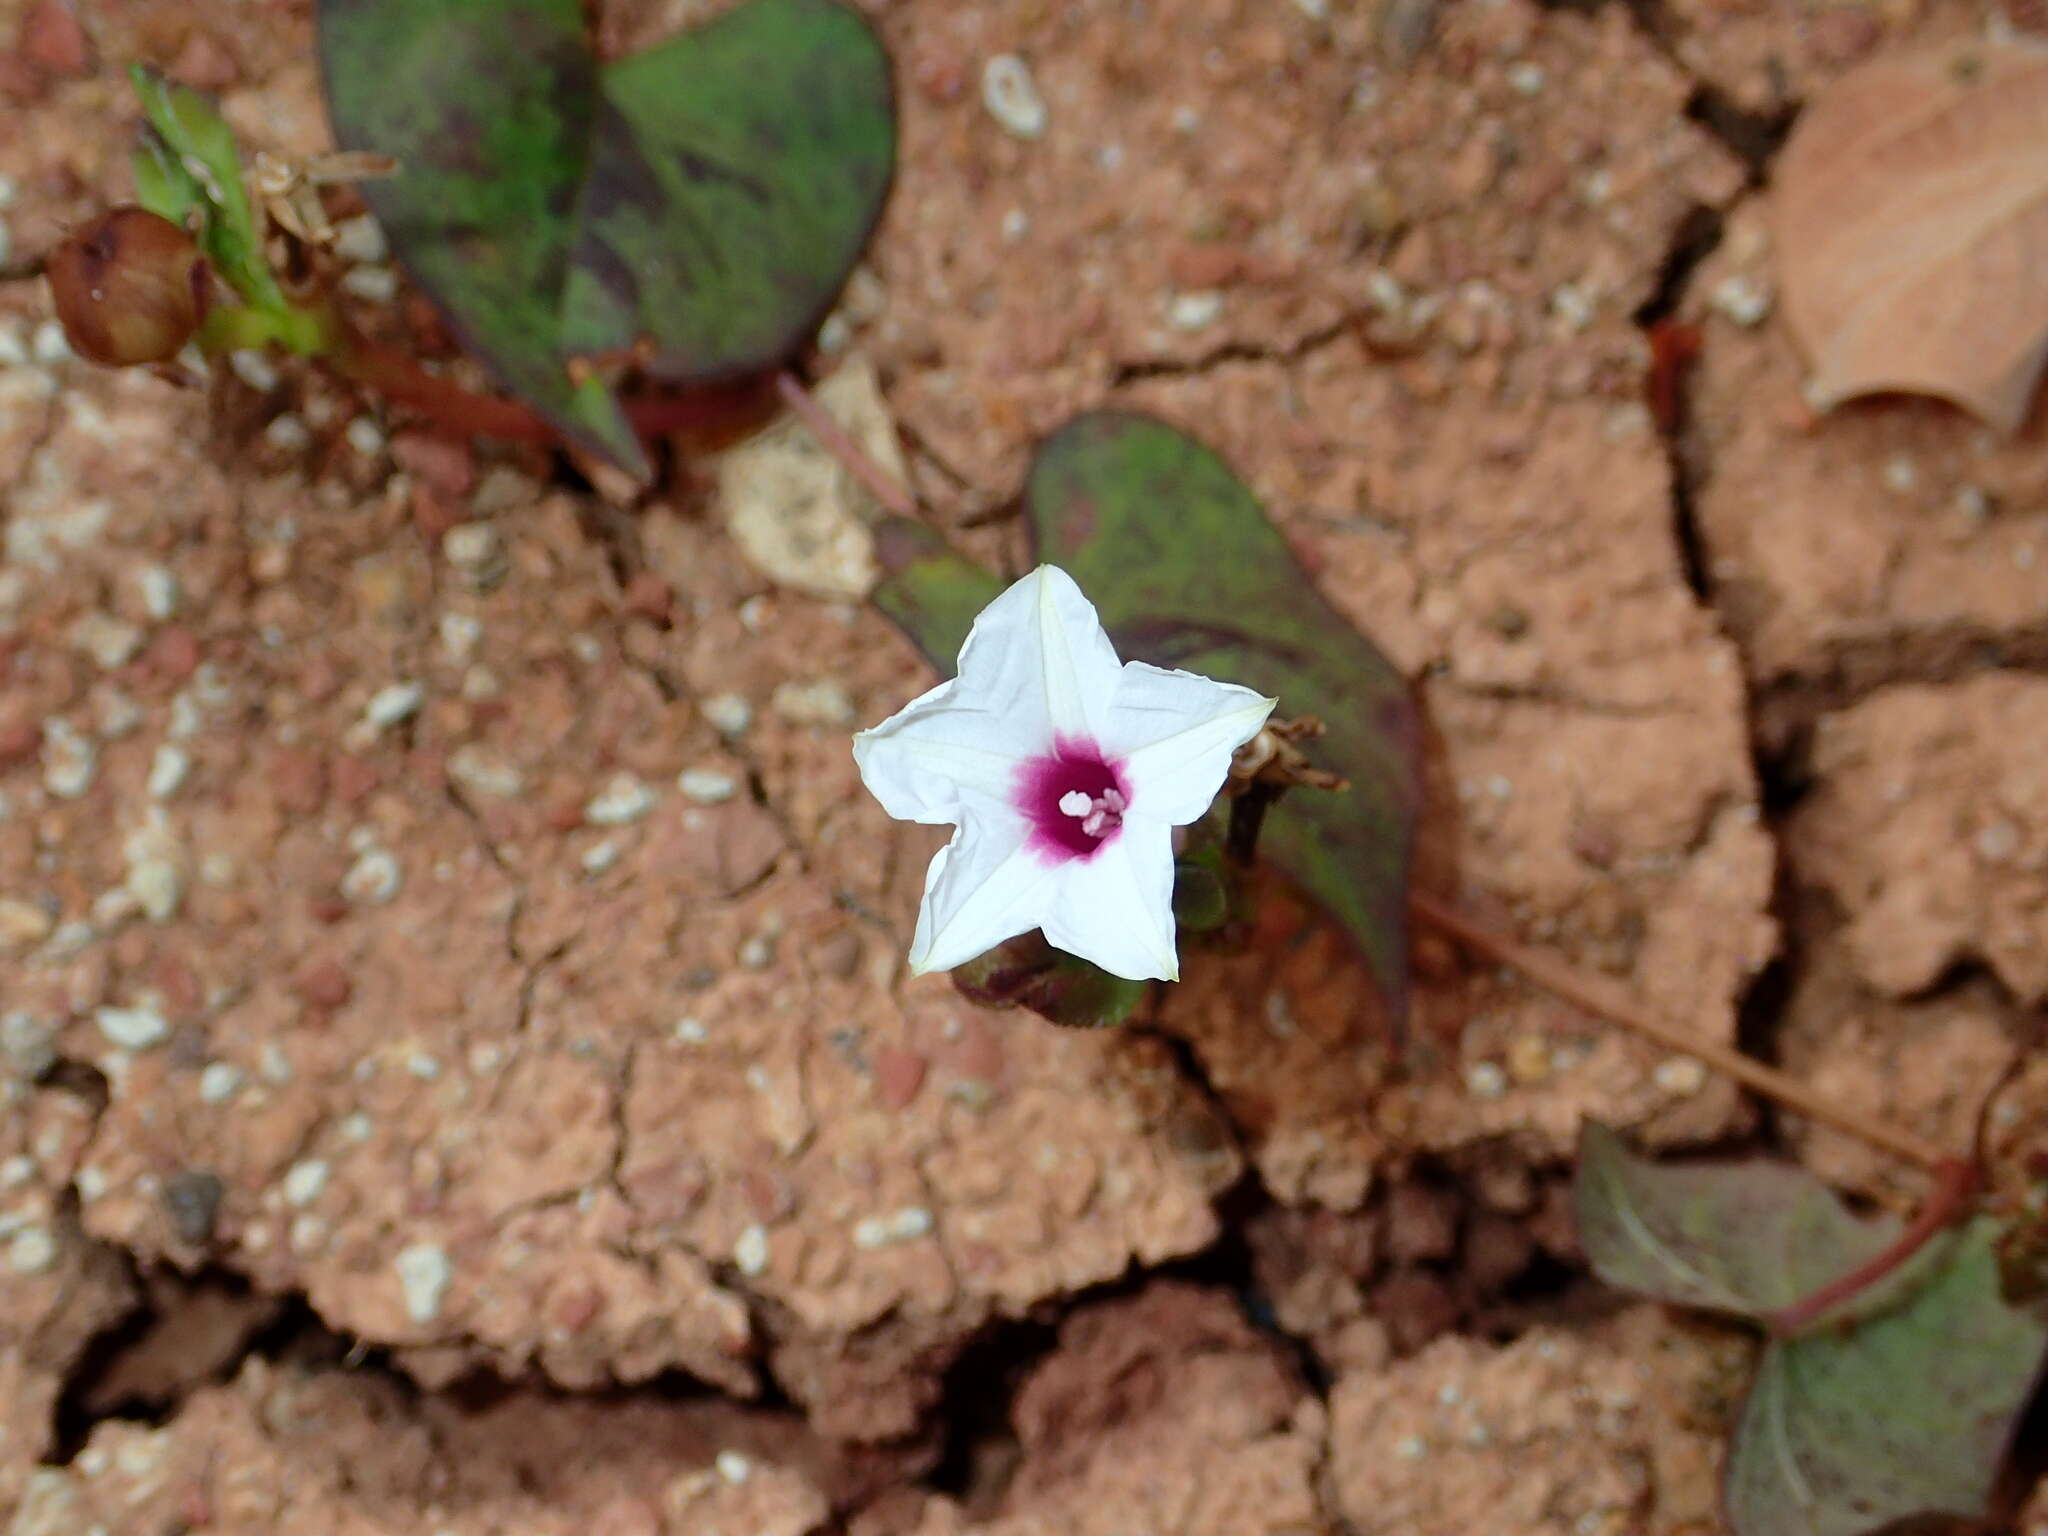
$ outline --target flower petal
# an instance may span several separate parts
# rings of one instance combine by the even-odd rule
[[[1121,831],[1092,857],[1058,866],[1058,889],[1041,922],[1047,942],[1128,980],[1179,979],[1172,901],[1174,874],[1171,828],[1166,822],[1139,816],[1126,816]]]
[[[1057,891],[1056,867],[1028,849],[1028,825],[1022,821],[984,815],[970,806],[964,811],[958,831],[930,864],[909,959],[912,974],[950,969],[972,959],[1005,940],[1040,926]]]
[[[933,688],[878,725],[854,736],[853,754],[866,786],[892,817],[929,824],[958,823],[965,803],[991,800],[1012,807],[1027,757],[1008,722],[986,709],[972,707],[956,678]]]
[[[1095,740],[1103,727],[1122,669],[1094,608],[1066,572],[1046,564],[1016,582],[979,614],[959,657],[959,680],[968,697],[1003,720],[1013,736],[1036,736],[1033,750],[1044,751],[1056,736]]]
[[[1178,827],[1199,819],[1212,803],[1228,771],[1231,754],[1260,730],[1277,702],[1239,685],[1218,682],[1192,673],[1132,662],[1125,665],[1102,741],[1103,751],[1120,761],[1132,788],[1132,805],[1144,815]]]

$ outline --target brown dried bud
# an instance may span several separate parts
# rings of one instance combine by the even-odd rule
[[[130,366],[171,361],[192,337],[204,315],[208,297],[208,270],[194,239],[177,225],[138,206],[121,206],[99,215],[74,232],[50,254],[46,268],[56,310],[73,351],[105,366]]]

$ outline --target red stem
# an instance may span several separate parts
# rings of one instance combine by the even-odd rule
[[[1866,1290],[1901,1267],[1961,1216],[1978,1183],[1976,1167],[1962,1160],[1950,1160],[1937,1169],[1935,1183],[1915,1217],[1895,1241],[1873,1257],[1766,1319],[1771,1333],[1778,1338],[1798,1334],[1842,1302]]]
[[[515,441],[551,443],[561,441],[560,431],[530,407],[507,397],[481,394],[427,371],[414,358],[388,346],[350,331],[326,357],[341,372],[395,404],[414,410],[454,433]],[[688,429],[727,430],[756,418],[763,408],[767,386],[758,378],[733,383],[631,397],[622,402],[628,421],[640,438],[653,438]]]

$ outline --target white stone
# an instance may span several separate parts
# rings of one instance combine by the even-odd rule
[[[15,1234],[9,1246],[9,1262],[12,1269],[19,1274],[36,1274],[45,1272],[54,1265],[57,1255],[57,1246],[54,1238],[46,1229],[36,1226],[23,1227]]]
[[[384,849],[372,847],[362,852],[341,881],[341,894],[356,905],[380,905],[388,902],[398,893],[403,881],[403,872],[396,858]]]
[[[329,1163],[319,1159],[307,1159],[295,1163],[287,1172],[283,1181],[284,1196],[288,1204],[296,1208],[302,1208],[316,1201],[327,1185],[330,1172]]]
[[[122,1049],[134,1051],[145,1050],[161,1042],[168,1034],[168,1024],[159,1011],[147,1004],[129,1008],[103,1006],[95,1009],[95,1021],[101,1032],[110,1043]]]
[[[656,802],[655,793],[632,773],[621,772],[614,775],[600,792],[587,803],[583,817],[589,824],[599,826],[622,826],[638,821],[652,809]]]
[[[222,1104],[232,1099],[239,1091],[245,1076],[239,1067],[225,1061],[215,1061],[207,1064],[200,1074],[200,1095],[203,1102],[212,1105]]]
[[[791,680],[778,685],[770,699],[778,713],[796,724],[836,728],[851,725],[856,717],[855,705],[846,687],[835,678],[820,678],[805,681]]]
[[[401,681],[383,687],[372,696],[365,709],[365,721],[374,728],[381,730],[405,721],[417,713],[424,698],[424,690],[417,682]]]
[[[332,249],[343,261],[359,264],[383,262],[389,253],[388,241],[378,221],[367,213],[335,223]]]
[[[135,656],[142,642],[142,631],[135,625],[99,610],[90,610],[75,620],[69,628],[68,639],[73,648],[85,652],[103,669],[110,670],[123,666]]]
[[[524,787],[523,776],[518,768],[487,748],[471,742],[459,748],[449,756],[447,767],[448,776],[462,789],[480,797],[511,799],[521,794]]]
[[[189,775],[191,764],[189,755],[179,746],[168,742],[159,745],[153,757],[146,785],[147,792],[152,798],[161,800],[170,798],[182,788]]]
[[[767,1234],[764,1227],[757,1223],[746,1228],[735,1243],[733,1254],[735,1264],[743,1275],[756,1278],[766,1270],[769,1260],[769,1247]]]
[[[444,1249],[438,1245],[423,1243],[408,1246],[399,1253],[393,1264],[402,1290],[407,1315],[416,1324],[430,1323],[439,1316],[452,1276],[452,1266]]]
[[[677,785],[680,792],[693,802],[706,805],[722,803],[733,798],[737,791],[737,781],[731,774],[711,769],[686,769],[678,776]]]
[[[1224,301],[1222,294],[1211,289],[1178,295],[1169,304],[1167,316],[1168,322],[1173,329],[1184,332],[1199,331],[1212,325],[1222,316]]]
[[[985,62],[981,82],[983,103],[992,117],[1012,136],[1028,142],[1042,137],[1048,125],[1049,114],[1027,64],[1017,55],[1004,53],[993,56]]]
[[[266,394],[278,386],[280,378],[277,368],[263,352],[253,349],[239,349],[229,353],[229,365],[236,377],[254,392]]]
[[[729,1485],[738,1486],[747,1482],[752,1472],[752,1462],[740,1452],[728,1449],[718,1453],[715,1463],[718,1474]]]
[[[374,458],[384,450],[386,439],[383,430],[369,416],[357,416],[350,421],[344,432],[345,439],[354,451],[365,458]]]
[[[44,721],[41,750],[44,787],[52,795],[61,799],[78,799],[88,791],[96,776],[97,752],[92,742],[61,717],[53,716]]]
[[[706,720],[723,735],[730,737],[741,735],[749,728],[753,718],[752,707],[745,698],[735,693],[728,692],[715,695],[703,701],[701,709]]]

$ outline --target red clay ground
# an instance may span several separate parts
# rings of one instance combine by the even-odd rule
[[[1844,1188],[1896,1201],[1911,1182],[1839,1138],[1770,1127],[1689,1059],[1658,1057],[1514,981],[1419,952],[1421,1071],[1399,1079],[1358,969],[1305,913],[1275,909],[1259,957],[1196,964],[1153,1028],[1094,1037],[978,1010],[901,966],[931,834],[889,823],[857,786],[846,739],[932,680],[860,596],[874,569],[845,485],[789,432],[620,509],[519,452],[452,453],[323,384],[253,366],[205,398],[67,359],[26,276],[0,295],[0,1508],[15,1532],[818,1533],[1714,1532],[1714,1471],[1750,1346],[1589,1286],[1561,1202],[1574,1129],[1593,1114],[1663,1146],[1783,1142]],[[1811,419],[1776,315],[1754,128],[1888,40],[1979,25],[1972,7],[1177,0],[1153,6],[871,0],[901,68],[904,161],[885,229],[824,337],[836,407],[889,443],[951,537],[1016,569],[1025,551],[1000,516],[1034,438],[1080,407],[1127,402],[1198,429],[1255,485],[1324,590],[1414,678],[1442,752],[1433,862],[1462,901],[1721,1041],[1742,1036],[1843,1097],[1955,1144],[2047,986],[2048,746],[2042,735],[2048,427],[2002,445],[1942,405],[1892,402]],[[218,89],[251,148],[301,154],[324,143],[306,4],[78,0],[87,54],[60,34],[11,64],[0,170],[16,266],[125,187],[131,58]],[[1644,318],[1673,312],[1706,336],[1675,439],[1646,408]],[[982,103],[982,69],[1003,52],[1024,59],[1046,110],[1042,137],[1016,137]],[[633,47],[714,6],[610,4],[606,41]],[[2038,1072],[2008,1100],[2017,1126],[2048,1103]],[[45,6],[0,0],[8,39]],[[387,283],[363,229],[361,292]]]

